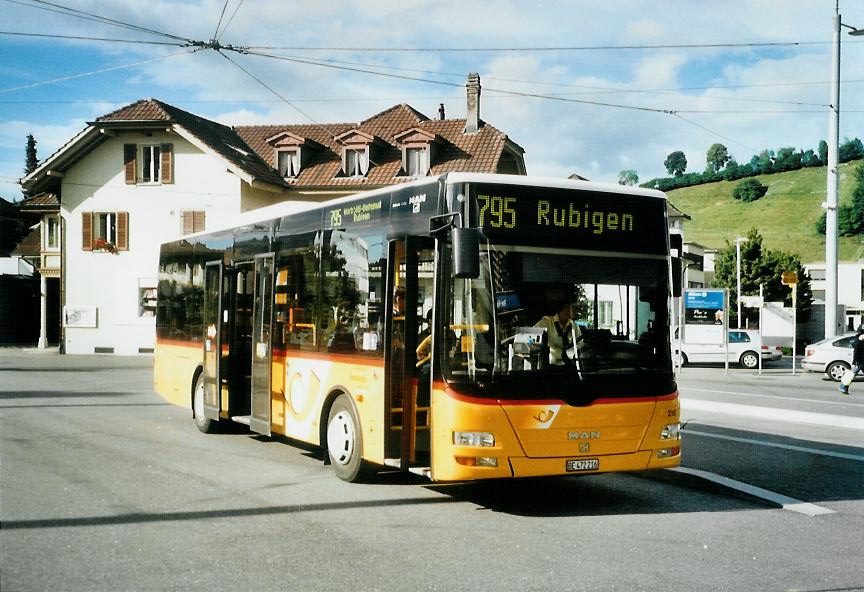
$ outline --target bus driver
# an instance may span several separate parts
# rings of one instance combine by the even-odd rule
[[[554,301],[554,309],[557,313],[543,317],[533,326],[546,329],[549,348],[550,363],[558,365],[563,364],[570,360],[575,360],[575,347],[583,338],[579,325],[572,321],[572,305],[569,298],[560,297]]]

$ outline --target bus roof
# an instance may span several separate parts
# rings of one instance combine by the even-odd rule
[[[483,183],[524,186],[529,185],[541,187],[566,189],[634,195],[666,200],[666,194],[656,190],[615,184],[548,177],[500,174],[452,172],[432,177],[426,177],[412,182],[388,186],[324,201],[285,201],[244,212],[233,219],[231,224],[183,236],[182,240],[279,218],[289,215],[321,208],[328,208],[356,200],[415,186],[425,186],[443,182],[448,184],[465,183]],[[177,239],[166,242],[173,242]]]

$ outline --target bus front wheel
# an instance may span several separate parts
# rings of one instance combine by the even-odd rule
[[[330,410],[327,426],[327,451],[330,462],[337,476],[341,479],[348,482],[357,482],[363,477],[365,467],[362,458],[362,442],[359,421],[350,398],[343,393],[334,402]]]
[[[204,433],[215,433],[217,425],[215,421],[206,417],[204,413],[204,399],[205,391],[204,376],[202,372],[196,380],[193,395],[193,415],[197,428]]]

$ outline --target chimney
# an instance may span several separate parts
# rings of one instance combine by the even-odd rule
[[[480,96],[481,90],[479,74],[475,72],[468,75],[468,80],[466,85],[467,97],[467,111],[466,124],[464,132],[471,134],[479,132],[480,118]]]
[[[445,104],[441,103],[438,110],[439,118],[441,121],[445,120],[445,110],[444,105]]]

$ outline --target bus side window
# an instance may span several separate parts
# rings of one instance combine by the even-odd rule
[[[313,248],[297,250],[287,256],[280,257],[276,271],[274,313],[274,346],[281,347],[287,350],[299,350],[314,351],[317,344],[317,331],[314,321],[309,313],[314,302],[317,273],[317,261]]]
[[[343,354],[381,356],[383,352],[381,301],[383,296],[382,267],[384,237],[377,228],[358,232],[334,229],[329,238],[329,243],[323,247],[323,277],[321,298],[318,302],[319,351]]]

